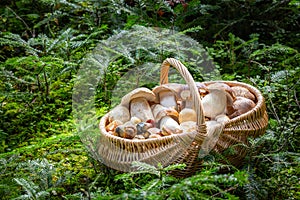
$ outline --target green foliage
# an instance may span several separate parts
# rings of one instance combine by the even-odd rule
[[[178,179],[166,174],[167,171],[177,169],[182,169],[185,165],[174,165],[164,168],[160,166],[156,168],[143,163],[133,163],[133,166],[138,167],[138,171],[131,173],[116,176],[116,180],[121,180],[125,181],[125,185],[127,185],[129,192],[124,192],[118,196],[114,196],[113,198],[124,199],[209,199],[207,198],[216,199],[239,199],[230,193],[238,187],[247,183],[247,177],[244,171],[237,171],[231,175],[225,174],[226,175],[217,174],[219,167],[210,167],[189,178],[182,179]],[[148,181],[147,174],[151,174],[156,175]],[[135,176],[138,174],[145,174],[143,180],[140,176]]]
[[[59,131],[60,124],[63,120],[67,119],[71,110],[71,104],[69,100],[71,96],[72,88],[72,67],[66,68],[67,63],[63,60],[59,58],[49,57],[44,57],[40,58],[35,56],[29,56],[27,57],[17,57],[7,60],[1,67],[0,75],[1,77],[0,85],[1,91],[1,107],[0,111],[1,115],[0,121],[1,121],[0,129],[3,133],[1,136],[3,146],[0,151],[2,152],[10,149],[17,145],[22,147],[22,143],[33,137],[44,137],[53,134],[52,127],[56,127],[56,131]],[[36,132],[40,133],[40,135],[32,135]]]
[[[27,181],[23,178],[17,179],[18,178],[14,179],[18,184],[22,186],[22,187],[26,192],[26,194],[25,194],[13,199],[28,199],[32,200],[45,199],[50,195],[50,193],[45,191],[39,191],[39,186],[35,185],[32,181]]]
[[[101,1],[55,0],[23,0],[11,1],[3,0],[0,7],[0,182],[0,196],[4,199],[201,199],[300,199],[299,176],[300,105],[299,101],[300,85],[299,22],[299,0],[284,1],[230,1],[224,0],[210,1],[182,0],[178,1],[112,0]],[[86,151],[81,139],[73,134],[81,131],[98,136],[97,124],[93,133],[88,130],[121,98],[115,92],[125,92],[133,87],[142,86],[151,88],[158,83],[155,70],[166,57],[175,57],[182,60],[197,81],[220,77],[216,76],[206,77],[197,63],[207,63],[211,58],[187,61],[190,55],[198,56],[203,53],[192,45],[177,45],[182,43],[191,44],[193,40],[185,40],[184,35],[188,35],[198,42],[204,45],[224,80],[236,80],[252,84],[262,91],[266,101],[269,118],[269,125],[265,135],[255,139],[249,139],[248,152],[245,162],[241,169],[217,164],[218,157],[227,156],[212,153],[206,157],[202,169],[193,176],[181,179],[172,177],[169,171],[175,169],[182,169],[183,165],[172,165],[165,168],[161,166],[150,166],[144,163],[134,163],[138,170],[132,173],[122,173],[108,168],[95,160],[97,152]],[[84,56],[88,53],[102,59],[113,54],[105,55],[100,51],[103,46],[115,53],[112,61],[100,63],[106,67],[98,85],[84,85],[83,89],[96,89],[97,93],[93,98],[97,108],[82,120],[81,129],[75,130],[74,121],[70,111],[75,108],[71,101],[74,87],[75,75],[82,64],[95,64]],[[94,79],[99,72],[91,71],[83,75]],[[168,32],[159,32],[157,28],[151,29],[137,25],[165,28]],[[171,74],[170,79],[175,82],[181,82],[179,75]],[[131,41],[137,37],[139,44],[133,43],[129,46],[121,41]],[[230,147],[225,153],[232,153]],[[118,83],[119,91],[114,91]],[[132,76],[125,76],[129,71]],[[151,62],[151,67],[145,63]],[[74,94],[78,96],[86,93]]]
[[[188,2],[188,6],[184,9],[178,4],[179,8],[175,8],[175,14],[176,16],[175,25],[182,30],[196,26],[200,26],[204,29],[199,32],[190,34],[195,38],[202,43],[209,45],[209,46],[217,40],[226,40],[226,38],[229,33],[233,33],[238,37],[244,40],[249,40],[249,36],[253,34],[259,34],[262,42],[270,45],[277,42],[296,48],[299,48],[299,33],[294,30],[299,29],[299,5],[296,1],[282,1],[278,0],[272,1],[240,1],[236,0],[230,1],[225,0],[211,1],[200,1],[194,0]]]

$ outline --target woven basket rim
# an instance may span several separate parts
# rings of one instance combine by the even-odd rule
[[[143,140],[136,140],[124,138],[118,137],[120,136],[115,136],[109,133],[105,130],[106,121],[108,118],[109,113],[108,111],[101,119],[99,124],[100,132],[107,137],[108,137],[113,140],[117,140],[124,143],[133,144],[131,143],[142,144],[155,143],[158,141],[162,142],[166,141],[174,140],[174,137],[179,137],[189,135],[197,134],[197,131],[186,133],[173,134],[168,136],[163,136],[159,138],[150,138]],[[225,125],[231,124],[235,122],[240,121],[244,118],[246,118],[252,114],[255,114],[256,110],[258,110],[262,108],[264,104],[264,99],[260,91],[256,88],[246,83],[235,81],[215,80],[217,81],[206,81],[201,83],[207,84],[211,84],[219,82],[228,84],[232,87],[233,86],[241,86],[246,88],[250,90],[255,96],[257,100],[255,107],[249,111],[234,118],[229,120],[228,122],[225,122]],[[198,124],[198,128],[201,129],[201,126],[206,126],[206,122],[203,123],[205,124],[199,125]]]

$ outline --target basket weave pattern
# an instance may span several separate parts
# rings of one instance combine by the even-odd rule
[[[201,161],[198,157],[201,147],[209,135],[207,134],[220,134],[219,138],[211,148],[218,152],[222,152],[233,145],[238,144],[247,144],[247,137],[256,137],[264,133],[268,122],[264,99],[259,91],[255,88],[247,84],[238,82],[222,81],[231,86],[239,85],[246,88],[254,94],[257,100],[255,108],[247,113],[241,115],[220,126],[214,130],[207,130],[203,108],[198,90],[194,81],[191,75],[185,66],[179,61],[172,58],[168,58],[161,64],[160,85],[168,84],[168,74],[170,66],[176,68],[181,76],[183,77],[190,89],[194,106],[197,116],[197,130],[189,133],[173,134],[169,136],[144,140],[134,140],[122,138],[109,134],[104,127],[108,124],[108,113],[101,118],[99,126],[101,135],[97,151],[103,163],[110,167],[118,170],[127,172],[136,170],[130,166],[133,161],[138,161],[147,163],[155,166],[159,163],[165,166],[175,163],[186,163],[186,169],[174,171],[176,176],[187,176],[197,170],[201,166]],[[232,163],[238,165],[247,153],[245,148],[240,145],[236,145],[235,149],[237,153],[227,158]],[[210,84],[214,81],[209,82],[205,82],[205,84]]]

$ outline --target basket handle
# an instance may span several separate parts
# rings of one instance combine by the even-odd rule
[[[166,58],[168,59],[164,60],[161,66],[160,79],[160,84],[167,84],[168,82],[168,74],[170,66],[172,66],[177,69],[181,76],[183,77],[190,89],[192,97],[194,108],[197,115],[197,126],[201,125],[205,123],[205,119],[204,115],[203,108],[200,97],[200,95],[197,88],[193,78],[185,66],[179,61],[173,58]]]

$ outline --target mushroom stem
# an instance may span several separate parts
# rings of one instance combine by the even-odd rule
[[[136,117],[140,119],[144,122],[150,119],[154,120],[154,119],[150,106],[148,102],[145,98],[140,97],[138,98],[132,99],[130,103],[130,114],[132,117]]]
[[[168,108],[175,108],[177,107],[177,103],[174,93],[169,91],[162,91],[159,93],[160,103],[161,105]]]
[[[224,90],[220,89],[209,89],[209,91],[210,93],[203,98],[202,101],[205,116],[211,118],[209,119],[213,119],[218,115],[225,113],[227,104],[226,92]]]

